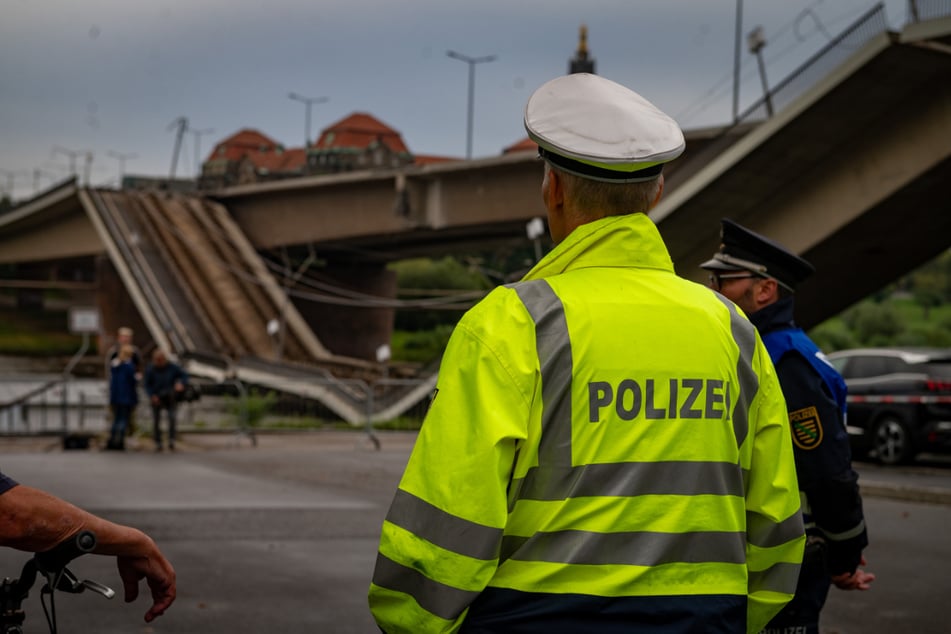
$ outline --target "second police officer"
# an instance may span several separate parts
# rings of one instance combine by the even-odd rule
[[[819,617],[832,583],[844,590],[867,590],[875,576],[859,568],[866,563],[862,553],[868,541],[857,475],[852,468],[849,441],[845,426],[846,384],[815,344],[793,320],[795,287],[815,271],[812,265],[779,244],[728,219],[721,220],[722,245],[716,254],[700,266],[710,272],[711,287],[740,306],[757,328],[775,366],[787,404],[807,536],[807,544],[795,597],[766,627],[765,634],[818,634]]]

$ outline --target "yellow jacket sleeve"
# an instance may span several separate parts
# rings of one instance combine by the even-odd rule
[[[749,592],[747,633],[758,633],[794,595],[805,542],[791,436],[785,402],[773,366],[763,345],[757,335],[755,367],[759,380],[759,389],[749,411],[749,432],[744,449],[750,461],[747,473],[747,563],[749,578]]]
[[[505,311],[508,320],[489,319],[484,313],[491,310],[492,301],[474,309],[457,325],[444,356],[435,394],[382,530],[377,563],[369,594],[370,609],[379,626],[387,633],[453,632],[459,628],[469,604],[483,589],[496,572],[503,529],[507,515],[507,491],[517,444],[524,437],[528,417],[532,367],[513,367],[513,358],[534,359],[534,350],[516,354],[508,346],[504,357],[485,343],[480,333],[493,328],[512,329],[512,310]],[[510,337],[513,347],[517,341],[532,341],[532,337]],[[506,337],[492,337],[492,341],[506,341]]]

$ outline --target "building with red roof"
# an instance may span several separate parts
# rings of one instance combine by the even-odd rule
[[[379,168],[392,168],[415,164],[422,165],[458,160],[454,158],[429,155],[416,156],[411,153],[399,132],[366,112],[355,112],[324,129],[311,147],[285,149],[281,144],[254,129],[243,129],[220,141],[213,149],[202,167],[201,188],[212,189],[250,183],[314,175]]]
[[[303,149],[295,149],[285,150],[281,144],[254,129],[243,129],[219,142],[214,148],[202,167],[201,187],[205,189],[222,187],[268,180],[305,176],[306,155]]]
[[[324,129],[314,145],[307,148],[307,161],[310,174],[331,173],[383,167],[388,168],[397,167],[414,163],[414,158],[398,132],[367,113],[355,112]]]

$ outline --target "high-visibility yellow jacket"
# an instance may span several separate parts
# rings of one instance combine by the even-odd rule
[[[384,632],[648,632],[652,631],[757,632],[789,600],[795,589],[804,540],[787,411],[771,362],[754,328],[732,303],[703,286],[678,278],[655,225],[644,214],[606,218],[577,228],[518,284],[497,288],[461,318],[446,349],[435,394],[384,525],[369,597],[371,611]]]

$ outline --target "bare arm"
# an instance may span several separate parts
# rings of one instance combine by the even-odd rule
[[[42,552],[50,549],[82,530],[89,530],[95,533],[97,539],[96,554],[115,556],[119,573],[124,585],[126,602],[134,601],[138,595],[138,582],[145,578],[151,591],[153,603],[144,617],[147,622],[164,613],[176,597],[175,571],[151,538],[138,529],[113,523],[85,511],[41,490],[19,484],[0,496],[0,545],[32,552]]]

